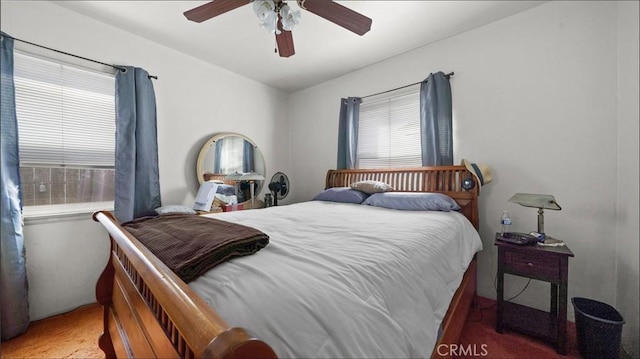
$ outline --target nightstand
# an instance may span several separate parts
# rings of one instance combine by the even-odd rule
[[[521,245],[513,244],[496,239],[494,243],[498,248],[497,301],[496,331],[501,334],[504,328],[510,329],[534,336],[555,344],[557,353],[564,355],[566,351],[568,272],[568,258],[575,256],[567,246],[553,247],[542,246],[535,244]],[[509,274],[548,282],[551,284],[550,311],[548,312],[510,302],[504,300],[504,274]],[[496,238],[501,234],[497,233]]]

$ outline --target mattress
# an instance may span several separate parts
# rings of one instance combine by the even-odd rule
[[[368,357],[429,357],[436,342],[438,330],[452,298],[474,254],[482,249],[482,243],[476,230],[466,218],[458,212],[402,211],[356,204],[313,201],[258,210],[211,214],[216,218],[257,228],[270,236],[270,244],[254,255],[233,259],[207,272],[189,285],[233,327],[243,327],[270,345],[279,357],[309,358]]]

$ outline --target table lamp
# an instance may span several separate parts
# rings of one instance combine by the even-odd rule
[[[248,173],[244,173],[238,178],[242,181],[248,181],[250,184],[251,206],[252,210],[254,207],[254,189],[255,181],[264,180],[265,180],[264,176],[254,172],[250,172]]]
[[[538,224],[537,232],[545,239],[544,228],[544,209],[561,210],[561,207],[557,203],[553,195],[539,194],[516,193],[507,201],[519,204],[526,207],[538,208]]]

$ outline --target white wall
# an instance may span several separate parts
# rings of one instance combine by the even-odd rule
[[[485,249],[479,256],[479,295],[495,298],[496,251],[493,244],[494,233],[499,230],[498,219],[504,209],[511,213],[515,230],[530,231],[536,228],[536,210],[506,202],[516,192],[554,194],[563,211],[545,211],[545,232],[565,241],[576,256],[569,261],[569,297],[582,296],[602,301],[637,313],[637,291],[617,290],[616,280],[618,259],[616,235],[618,229],[629,237],[622,241],[630,267],[622,270],[625,278],[638,280],[637,188],[638,178],[637,144],[638,140],[637,54],[620,53],[625,57],[625,69],[635,66],[627,82],[618,86],[618,38],[638,31],[637,13],[618,30],[618,2],[551,2],[480,28],[451,37],[291,95],[290,115],[293,176],[296,186],[295,201],[307,200],[323,188],[324,173],[336,165],[337,129],[340,97],[363,96],[422,80],[432,71],[456,72],[452,79],[456,163],[465,158],[490,165],[495,173],[493,182],[483,187],[480,196],[480,231]],[[549,308],[549,284],[536,281],[515,301],[543,309]],[[635,87],[635,91],[626,95],[622,133],[618,131],[618,93]],[[509,298],[525,286],[526,279],[508,276],[505,295]],[[624,208],[630,207],[628,220],[621,221],[617,198],[624,198]],[[631,332],[625,327],[625,336],[638,338],[637,323]],[[629,188],[617,190],[619,175]],[[618,167],[618,150],[624,163]],[[625,296],[616,301],[616,294]]]
[[[639,187],[640,183],[639,168],[640,162],[639,155],[640,151],[638,138],[640,118],[638,102],[640,95],[639,54],[640,30],[639,25],[639,1],[620,2],[618,10],[618,174],[618,185],[616,222],[617,226],[617,281],[616,306],[623,315],[626,322],[622,337],[625,348],[632,357],[640,359],[639,336],[639,326],[640,320],[638,299],[640,276],[638,248],[639,242]]]
[[[72,309],[80,305],[95,302],[95,286],[97,279],[104,268],[109,251],[109,245],[106,234],[97,228],[97,224],[90,220],[90,213],[81,217],[69,218],[62,220],[57,219],[28,221],[24,229],[25,242],[27,257],[27,271],[29,290],[29,304],[31,320],[35,320]]]
[[[268,177],[277,171],[290,172],[288,160],[290,151],[288,138],[281,129],[288,127],[287,108],[288,96],[281,92],[230,72],[50,3],[41,1],[26,1],[12,2],[2,1],[2,30],[15,37],[104,62],[142,67],[160,79],[154,81],[157,103],[160,180],[163,204],[180,204],[191,205],[198,187],[195,162],[201,146],[213,133],[230,131],[245,134],[259,146],[265,158]],[[86,214],[78,218],[67,218],[44,221],[27,221],[25,231],[31,319],[36,320],[94,301],[94,284],[107,260],[108,248],[106,232]],[[16,42],[16,48],[32,50],[30,46]],[[80,65],[89,66],[93,64],[78,60]],[[72,58],[63,57],[65,61],[77,62]]]

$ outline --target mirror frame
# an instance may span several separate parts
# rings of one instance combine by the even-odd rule
[[[207,153],[213,146],[216,141],[222,138],[230,136],[234,136],[239,137],[247,141],[253,145],[254,149],[260,150],[260,156],[262,157],[262,161],[264,169],[264,173],[260,173],[265,177],[265,181],[255,181],[259,183],[256,190],[256,195],[260,193],[263,188],[265,182],[267,181],[266,176],[267,172],[266,165],[266,161],[264,160],[264,156],[259,148],[256,143],[246,136],[238,133],[230,132],[222,132],[214,135],[208,140],[204,143],[200,151],[197,159],[196,170],[196,175],[198,180],[200,184],[204,183],[204,168],[203,164],[205,157]]]

